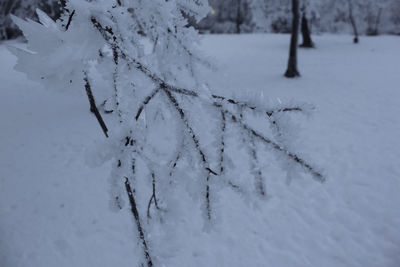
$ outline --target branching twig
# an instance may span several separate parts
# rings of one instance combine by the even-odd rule
[[[149,78],[159,86],[172,92],[194,97],[199,97],[199,94],[194,91],[182,88],[177,87],[167,83],[164,80],[153,73],[145,66],[141,63],[134,59],[126,55],[119,46],[114,46],[114,43],[110,41],[115,38],[113,31],[110,27],[104,27],[95,19],[97,18],[92,17],[92,23],[98,30],[102,35],[105,40],[115,49],[119,50],[121,57],[135,65],[135,67]],[[302,111],[302,107],[291,107],[281,108],[270,110],[260,110],[260,108],[251,105],[245,102],[238,101],[233,99],[218,95],[212,94],[211,97],[216,100],[222,101],[231,104],[236,105],[240,107],[256,111],[256,110],[264,112],[270,117],[277,112]]]
[[[185,114],[183,110],[180,106],[176,98],[165,88],[161,88],[165,93],[172,104],[177,111],[181,118],[195,146],[195,147],[199,154],[205,170],[215,175],[217,175],[215,172],[210,169],[209,164],[206,158],[205,154],[201,149],[199,140],[191,126],[190,126]]]
[[[199,139],[187,120],[184,110],[181,108],[179,103],[172,93],[175,93],[191,97],[201,97],[198,93],[194,91],[172,85],[167,83],[155,73],[136,59],[131,57],[118,45],[112,27],[103,27],[94,16],[91,20],[94,27],[96,28],[113,50],[114,54],[118,54],[122,59],[126,60],[129,67],[133,66],[154,82],[157,87],[144,101],[138,110],[135,118],[138,120],[144,108],[161,89],[164,92],[180,116],[194,144],[196,150],[199,154],[203,167],[207,172],[206,197],[208,218],[211,218],[210,195],[210,185],[209,187],[210,174],[219,175],[212,170],[200,145]],[[243,122],[241,118],[238,119],[234,114],[226,109],[224,105],[234,105],[240,108],[265,113],[270,119],[275,113],[282,112],[303,111],[302,107],[285,107],[274,109],[265,109],[257,107],[247,103],[217,95],[210,95],[211,104],[221,109],[223,115],[228,114],[233,122],[237,123],[243,129],[255,138],[272,147],[273,149],[282,153],[300,165],[306,170],[312,174],[315,179],[322,182],[326,179],[310,165],[295,154],[285,149],[270,139],[260,134]],[[220,162],[223,163],[224,144],[222,143],[222,149],[220,158]],[[259,184],[259,189],[261,194],[265,194],[264,187]],[[251,152],[253,159],[258,159],[254,149]],[[152,200],[157,201],[153,195],[149,203],[150,207]],[[221,163],[220,168],[221,173],[224,171]],[[263,175],[258,170],[257,177]],[[238,188],[232,184],[232,188]],[[178,156],[174,166],[179,158]]]
[[[289,158],[297,163],[310,173],[316,181],[323,182],[325,181],[325,179],[321,173],[320,173],[313,167],[301,158],[295,154],[285,149],[278,144],[274,142],[270,139],[264,136],[257,132],[249,126],[239,119],[232,113],[229,111],[225,110],[226,113],[230,115],[232,121],[236,123],[253,136],[255,137],[264,143],[270,146],[277,151],[281,152]]]
[[[157,210],[161,209],[159,208],[156,193],[156,180],[154,171],[151,171],[152,181],[152,195],[149,201],[147,211],[147,217],[150,218],[151,218],[150,214],[150,210],[152,202],[154,201],[154,204]]]
[[[257,153],[256,149],[255,144],[254,136],[249,135],[251,136],[244,135],[242,139],[244,145],[247,146],[248,154],[250,158],[251,169],[251,173],[252,173],[255,179],[255,185],[256,190],[261,196],[265,196],[265,189],[262,172],[260,167],[257,165],[259,165]],[[241,122],[242,121],[244,116],[243,117],[243,112],[244,106],[239,106],[240,110],[239,117]],[[219,106],[221,110],[222,113],[225,114],[225,112],[222,108],[222,106]]]
[[[103,37],[113,48],[118,50],[122,58],[128,61],[136,66],[136,68],[144,74],[159,86],[172,92],[194,97],[199,97],[199,94],[194,91],[182,88],[177,87],[167,83],[164,80],[153,73],[145,66],[141,63],[134,59],[126,55],[119,46],[111,42],[115,37],[113,30],[109,27],[104,27],[98,22],[96,18],[92,17],[92,24],[96,27]],[[274,113],[279,112],[298,111],[302,111],[302,107],[292,107],[280,108],[272,110],[260,110],[260,108],[249,104],[245,102],[238,101],[233,99],[218,95],[212,94],[211,97],[216,100],[222,101],[231,104],[236,105],[243,108],[265,112],[268,116],[272,116]]]
[[[204,168],[207,172],[206,185],[206,203],[208,219],[211,219],[211,214],[210,193],[209,181],[210,179],[210,172],[214,175],[218,175],[218,174],[211,170],[209,166],[209,164],[203,151],[200,146],[200,143],[194,131],[187,120],[185,114],[183,110],[174,96],[165,88],[161,87],[161,88],[165,93],[170,101],[173,105],[179,114],[182,120],[185,125],[188,132],[195,146],[195,147],[199,154]]]
[[[182,144],[189,139],[193,142],[196,160],[200,165],[201,173],[205,179],[204,194],[207,220],[211,220],[213,208],[211,202],[212,196],[210,181],[212,175],[221,176],[226,172],[225,167],[227,159],[225,154],[228,148],[229,137],[227,135],[229,122],[236,125],[250,138],[244,141],[249,142],[249,152],[252,162],[252,170],[256,179],[256,189],[260,195],[265,196],[265,187],[257,153],[256,142],[265,144],[277,153],[281,153],[289,159],[300,165],[318,181],[322,182],[326,179],[313,167],[304,160],[272,140],[264,136],[245,123],[243,118],[237,116],[235,111],[229,111],[238,109],[260,114],[269,118],[272,124],[276,124],[273,114],[281,112],[303,111],[302,107],[298,106],[292,107],[282,107],[271,109],[256,106],[253,104],[218,95],[212,94],[204,99],[203,95],[194,90],[179,87],[167,82],[159,72],[155,71],[130,54],[118,27],[118,23],[111,18],[114,27],[104,26],[93,15],[90,19],[93,26],[103,38],[111,50],[115,67],[113,75],[113,82],[115,94],[115,110],[119,114],[121,126],[127,113],[122,113],[119,101],[124,99],[118,90],[123,89],[118,82],[120,77],[119,72],[126,66],[143,74],[154,84],[155,88],[141,103],[136,113],[135,120],[138,121],[146,106],[156,97],[159,92],[163,90],[162,100],[167,102],[168,106],[172,106],[172,110],[176,119],[181,120],[185,134],[182,138]],[[148,161],[148,169],[152,179],[152,193],[147,205],[147,218],[151,218],[151,205],[157,210],[162,210],[162,201],[160,209],[157,194],[161,194],[157,187],[160,179],[155,173],[151,165],[155,162],[147,158],[141,143],[137,144],[131,133],[121,139],[121,156],[125,161],[121,162],[121,157],[118,161],[118,167],[125,163],[132,164],[132,171],[133,177],[130,181],[131,174],[123,174],[118,177],[125,177],[125,187],[129,200],[131,212],[135,221],[141,244],[148,267],[152,267],[153,263],[139,213],[134,189],[130,182],[134,183],[136,159]],[[220,169],[216,172],[211,169],[208,156],[203,148],[189,113],[184,108],[183,101],[188,99],[203,100],[211,107],[216,107],[221,114],[221,135],[219,151],[215,162]],[[84,79],[86,92],[90,103],[90,109],[95,115],[106,137],[108,137],[108,130],[97,108],[89,80],[88,73],[84,70]],[[186,151],[180,148],[174,156],[169,174],[171,177],[179,160],[185,156]],[[190,64],[192,64],[192,58],[201,61],[181,42],[176,34],[169,30],[169,32],[190,57]],[[244,189],[224,177],[222,182],[230,186],[233,190],[242,194],[246,193]],[[66,27],[66,31],[70,26],[75,10],[70,15]],[[116,0],[116,7],[122,5],[121,0]],[[126,159],[128,150],[130,154],[128,162]],[[125,172],[127,168],[121,168],[121,172]]]
[[[275,113],[281,112],[298,111],[303,111],[301,107],[290,107],[274,109],[269,109],[263,110],[258,107],[252,105],[245,102],[238,101],[230,98],[227,98],[223,96],[215,95],[213,93],[212,98],[222,101],[226,103],[238,106],[241,109],[249,109],[255,111],[265,112],[265,114],[269,117],[270,117]]]
[[[224,111],[222,110],[220,105],[214,105],[220,109],[222,123],[221,124],[221,136],[219,154],[219,169],[220,173],[219,174],[220,176],[224,174],[225,170],[224,166],[225,158],[225,142],[226,122],[226,116]],[[239,186],[235,184],[231,181],[224,180],[224,184],[225,183],[232,188],[235,192],[243,194],[244,190]]]

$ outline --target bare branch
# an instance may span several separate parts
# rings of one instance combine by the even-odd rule
[[[103,26],[95,19],[97,18],[92,17],[92,21],[93,25],[97,28],[104,38],[113,48],[118,50],[122,58],[129,61],[130,63],[134,64],[136,68],[144,74],[164,90],[168,90],[172,92],[189,96],[195,97],[199,97],[199,94],[194,91],[182,88],[177,87],[167,83],[162,79],[152,72],[146,67],[141,63],[134,59],[126,55],[119,46],[114,43],[115,42],[110,43],[111,39],[115,38],[113,31],[110,27],[103,28]],[[229,104],[236,105],[240,107],[256,111],[265,112],[269,117],[278,112],[302,111],[302,107],[291,107],[281,108],[270,110],[263,110],[258,107],[250,105],[250,104],[222,96],[213,94],[211,96],[213,99],[225,102]]]
[[[262,109],[258,107],[252,105],[245,102],[238,101],[234,99],[228,98],[222,96],[216,95],[212,95],[212,98],[222,101],[229,104],[235,105],[241,108],[242,109],[249,109],[255,111],[264,112],[266,113],[268,117],[270,117],[275,113],[281,112],[298,111],[302,111],[304,110],[300,107],[290,107],[274,109]]]
[[[135,118],[138,120],[144,108],[158,92],[159,90],[163,90],[171,103],[178,113],[188,132],[200,157],[203,167],[207,171],[206,184],[206,191],[207,213],[209,220],[211,217],[210,192],[210,187],[209,182],[210,178],[210,174],[218,175],[215,171],[211,170],[210,166],[202,149],[201,149],[199,140],[196,134],[190,125],[184,111],[177,100],[172,93],[180,94],[185,96],[194,97],[201,97],[197,92],[169,84],[143,64],[136,59],[129,56],[116,42],[117,38],[114,34],[112,27],[103,27],[94,16],[91,20],[94,27],[96,28],[113,50],[114,54],[118,54],[122,59],[126,60],[128,67],[133,67],[141,72],[156,84],[157,88],[144,101],[138,110]],[[266,114],[270,119],[275,113],[282,112],[303,111],[302,107],[285,107],[274,109],[266,109],[254,106],[248,103],[217,95],[210,95],[211,104],[219,108],[224,114],[228,114],[234,122],[240,126],[254,138],[260,140],[274,149],[285,154],[289,158],[297,163],[310,173],[311,173],[316,180],[322,182],[326,179],[322,175],[302,159],[295,154],[285,149],[278,144],[260,134],[243,122],[241,118],[238,119],[234,114],[226,109],[224,105],[233,105],[243,109],[251,110]],[[258,181],[260,194],[265,194],[264,186],[260,183],[260,177],[262,177],[261,171],[258,171],[256,175]],[[149,208],[153,200],[156,203],[155,195],[154,194],[149,201]],[[253,160],[258,158],[254,150],[252,150]],[[221,152],[220,161],[223,162],[223,155],[224,151]],[[220,169],[221,173],[224,171],[221,164]],[[179,159],[179,154],[176,160],[174,166]],[[171,170],[170,175],[173,175]],[[236,186],[231,187],[236,189]]]
[[[188,121],[183,110],[176,99],[171,93],[170,91],[163,87],[160,88],[166,93],[166,94],[168,98],[175,108],[179,114],[188,131],[189,134],[194,143],[195,147],[199,154],[204,168],[207,172],[206,185],[206,203],[207,213],[208,219],[211,219],[211,213],[210,192],[210,188],[209,183],[210,177],[210,173],[214,175],[218,175],[218,174],[210,169],[209,164],[207,160],[205,155],[200,146],[200,143],[194,131],[191,126],[190,126]]]
[[[180,106],[176,98],[165,88],[161,87],[161,88],[166,94],[168,98],[175,108],[180,116],[195,146],[195,147],[199,154],[205,170],[214,174],[216,173],[210,169],[208,161],[207,162],[206,157],[200,146],[200,143],[194,131],[190,125],[183,110]]]
[[[98,30],[102,35],[105,40],[110,44],[112,48],[118,50],[122,58],[126,60],[135,65],[135,67],[149,78],[159,86],[163,88],[172,92],[194,97],[199,97],[199,94],[194,91],[182,88],[177,87],[167,83],[162,79],[152,72],[146,67],[141,63],[134,59],[126,55],[119,46],[114,43],[116,42],[111,42],[111,40],[116,38],[112,29],[109,27],[104,28],[96,19],[97,18],[91,17],[92,23]],[[280,112],[299,111],[303,111],[301,107],[291,107],[281,108],[270,110],[260,110],[260,108],[249,104],[245,102],[237,101],[237,100],[214,94],[210,96],[214,99],[218,100],[244,108],[257,111],[264,112],[270,117],[275,113]]]

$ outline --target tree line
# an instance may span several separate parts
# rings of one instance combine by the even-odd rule
[[[353,31],[354,23],[358,29],[359,33],[369,35],[376,35],[380,33],[400,34],[400,2],[396,0],[299,0],[299,8],[303,14],[305,14],[314,31],[319,32],[329,32],[333,33]],[[291,17],[291,0],[210,0],[210,4],[212,10],[206,19],[202,20],[198,26],[201,31],[212,33],[228,33],[261,32],[290,33],[292,28]]]
[[[355,36],[362,35],[377,35],[381,33],[390,34],[400,34],[400,1],[394,0],[299,0],[299,8],[302,21],[308,24],[309,31],[338,33],[339,32],[354,32]],[[211,11],[208,16],[198,23],[191,20],[191,24],[204,33],[240,33],[261,32],[290,33],[292,29],[291,14],[291,0],[209,0]],[[21,35],[19,29],[12,23],[9,14],[13,14],[19,17],[37,20],[35,11],[37,7],[42,10],[52,18],[56,19],[60,16],[65,0],[0,0],[0,39],[12,39]]]

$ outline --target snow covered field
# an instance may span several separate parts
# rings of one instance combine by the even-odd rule
[[[255,203],[246,203],[229,191],[223,191],[218,205],[224,208],[215,226],[210,231],[191,231],[191,224],[203,224],[187,218],[187,227],[181,230],[179,249],[170,255],[162,255],[165,267],[214,266],[331,267],[343,266],[376,267],[396,267],[400,265],[400,38],[387,36],[361,39],[361,44],[351,44],[351,37],[326,35],[314,37],[318,49],[299,51],[299,69],[302,75],[299,79],[289,80],[283,77],[288,53],[289,35],[206,36],[201,47],[219,63],[220,72],[210,76],[210,84],[219,94],[230,95],[242,92],[263,92],[264,96],[272,99],[304,101],[312,103],[317,107],[310,119],[298,118],[302,129],[298,134],[302,149],[314,163],[322,167],[328,179],[326,183],[320,184],[306,176],[292,180],[288,186],[284,176],[271,173],[266,182],[269,199]],[[118,213],[110,211],[108,204],[110,165],[90,168],[86,162],[87,150],[104,139],[96,121],[89,111],[87,100],[83,93],[57,93],[43,89],[41,85],[27,80],[25,76],[14,71],[15,59],[1,43],[0,53],[0,266],[8,267],[133,266],[140,254],[131,216],[127,209]]]

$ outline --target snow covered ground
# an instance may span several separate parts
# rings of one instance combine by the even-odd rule
[[[266,183],[270,199],[253,204],[246,203],[231,192],[223,191],[218,206],[224,207],[214,228],[204,232],[191,231],[190,224],[183,230],[176,253],[162,256],[164,266],[238,266],[246,267],[265,266],[282,267],[329,266],[400,267],[400,81],[400,38],[387,36],[361,39],[361,44],[351,44],[351,37],[326,35],[314,37],[318,49],[299,50],[299,69],[303,77],[292,80],[283,78],[288,53],[289,35],[217,35],[204,37],[202,48],[219,62],[220,72],[210,76],[210,85],[221,94],[239,94],[243,91],[260,92],[272,99],[295,100],[313,103],[317,107],[310,119],[301,119],[300,139],[302,149],[314,163],[323,168],[328,180],[325,184],[320,184],[305,176],[294,180],[288,185],[283,176],[269,175]],[[141,255],[131,217],[127,209],[116,214],[108,208],[108,179],[110,172],[110,164],[99,167],[90,167],[86,164],[87,150],[104,138],[96,121],[89,112],[87,100],[83,94],[53,92],[43,89],[41,85],[27,80],[24,75],[13,70],[15,59],[2,43],[0,52],[0,266],[8,267],[135,266],[137,257]]]

